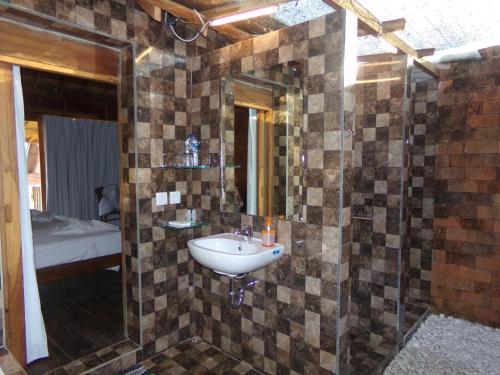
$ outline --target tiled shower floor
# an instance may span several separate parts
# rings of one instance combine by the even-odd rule
[[[394,347],[385,345],[374,346],[370,345],[364,340],[352,334],[351,341],[351,347],[350,352],[352,356],[350,363],[350,373],[358,375],[368,375],[381,374],[386,366],[390,363],[394,354]],[[417,329],[423,318],[427,316],[430,312],[427,306],[415,304],[405,303],[405,319],[403,327],[404,341],[406,343]]]
[[[169,349],[151,358],[146,360],[142,363],[143,367],[154,374],[185,375],[189,374],[192,375],[198,374],[209,375],[261,375],[261,373],[253,369],[248,363],[239,361],[225,354],[209,344],[202,341],[200,342],[186,342]]]
[[[260,372],[252,368],[250,364],[240,361],[229,356],[205,342],[193,342],[189,341],[178,345],[144,361],[142,365],[153,374],[185,375],[189,374],[218,375],[260,375]],[[351,347],[352,358],[350,367],[352,375],[380,374],[392,358],[393,348],[381,346],[373,347],[353,336]],[[427,309],[416,305],[406,304],[406,317],[404,330],[406,334],[413,329]]]

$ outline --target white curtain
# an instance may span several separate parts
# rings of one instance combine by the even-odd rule
[[[44,116],[43,120],[45,145],[47,184],[47,210],[52,213],[85,220],[98,219],[99,215],[97,197],[95,193],[96,188],[109,185],[118,184],[119,162],[119,155],[116,122],[82,119],[77,119],[55,116]]]
[[[248,136],[248,145],[247,168],[247,214],[253,215],[257,214],[257,109],[249,109]]]
[[[31,362],[39,358],[48,357],[47,340],[40,302],[35,267],[29,201],[29,197],[27,175],[27,163],[25,151],[24,118],[24,107],[20,71],[18,66],[13,67],[15,111],[17,150],[17,160],[18,168],[20,213],[23,269],[25,320],[27,363]]]

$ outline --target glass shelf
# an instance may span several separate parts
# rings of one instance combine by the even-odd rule
[[[202,165],[198,165],[196,166],[160,166],[159,169],[165,169],[163,170],[170,169],[204,169],[215,168],[219,168],[219,166]],[[240,164],[227,164],[223,167],[228,168],[240,168]]]
[[[190,229],[199,228],[206,226],[210,224],[209,222],[206,222],[202,221],[204,222],[199,222],[193,223],[189,226],[183,227],[172,226],[167,223],[169,222],[162,222],[157,225],[163,228],[174,231],[178,231],[186,229]]]
[[[158,168],[163,169],[206,169],[213,168],[212,166],[206,165],[199,165],[195,166],[161,166]]]

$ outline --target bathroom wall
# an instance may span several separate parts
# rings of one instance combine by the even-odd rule
[[[356,93],[356,134],[354,135],[353,158],[354,189],[352,197],[352,247],[351,268],[352,286],[351,327],[358,339],[374,347],[381,347],[379,354],[389,354],[398,342],[404,307],[403,301],[404,287],[400,286],[405,274],[406,190],[407,192],[408,148],[405,141],[408,137],[409,125],[408,117],[409,113],[408,82],[410,71],[407,66],[407,57],[403,55],[379,55],[360,62],[358,66]]]
[[[259,280],[259,284],[246,294],[243,306],[238,310],[231,308],[227,302],[228,280],[194,263],[194,304],[192,314],[196,334],[236,357],[248,361],[258,369],[271,373],[333,373],[337,368],[346,369],[348,360],[348,266],[350,219],[350,189],[341,194],[343,182],[350,179],[351,151],[351,138],[343,133],[344,125],[353,123],[353,117],[349,110],[354,104],[352,93],[345,91],[343,85],[343,57],[346,40],[346,14],[340,12],[286,29],[274,32],[190,59],[192,74],[192,95],[188,105],[191,109],[191,129],[202,139],[202,149],[208,150],[217,159],[221,147],[220,124],[226,120],[220,110],[220,77],[266,67],[293,60],[303,59],[307,66],[304,94],[304,119],[303,136],[306,159],[305,192],[306,197],[304,213],[307,222],[277,221],[277,240],[285,245],[285,253],[280,261],[248,276]],[[192,187],[188,199],[211,224],[201,234],[231,231],[242,223],[252,224],[257,235],[262,228],[263,219],[235,213],[224,213],[220,211],[219,169],[192,173]],[[348,32],[355,37],[355,27]]]
[[[439,85],[439,127],[437,143],[435,198],[434,239],[431,294],[437,311],[464,317],[470,320],[500,328],[500,142],[500,46],[482,50],[485,60],[450,64],[450,68],[443,71]]]
[[[437,93],[438,81],[424,72],[415,68],[412,74],[412,92],[411,113],[412,119],[410,127],[410,156],[411,154],[409,177],[409,206],[411,218],[408,223],[409,275],[407,301],[430,304],[433,227],[434,209],[434,195],[435,153],[438,129],[437,108]]]

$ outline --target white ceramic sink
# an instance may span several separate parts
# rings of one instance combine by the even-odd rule
[[[262,246],[261,240],[256,238],[252,238],[247,242],[240,237],[233,234],[225,233],[196,239],[188,241],[188,248],[193,258],[199,263],[217,273],[233,277],[257,270],[266,266],[280,259],[284,251],[284,246],[279,244],[269,247]]]

